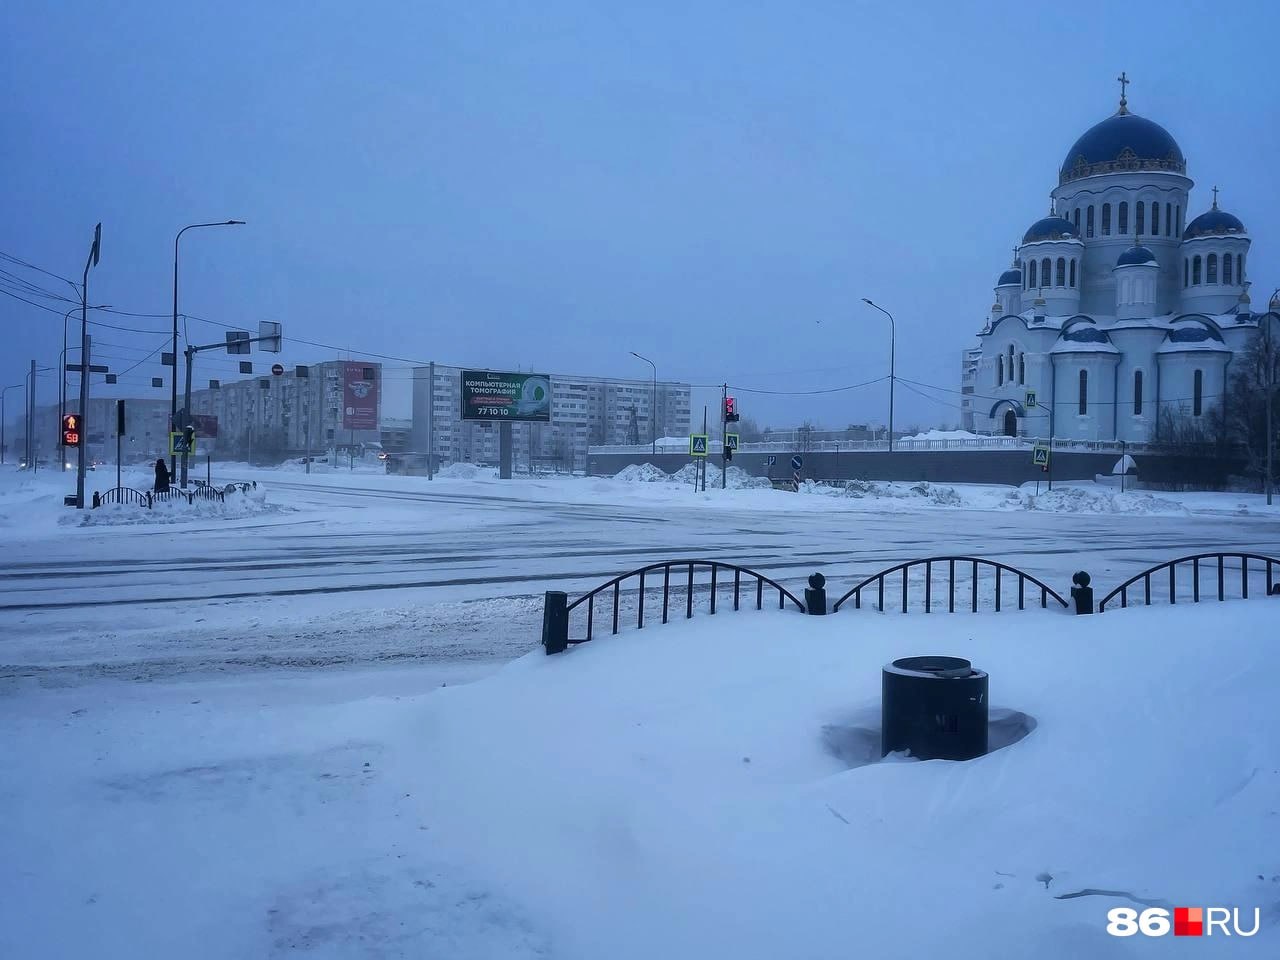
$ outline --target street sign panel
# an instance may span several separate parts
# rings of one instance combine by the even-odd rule
[[[1048,446],[1039,445],[1033,446],[1033,465],[1045,467],[1048,465],[1050,453]]]
[[[175,431],[170,433],[170,446],[169,451],[170,455],[175,456],[183,454],[195,454],[197,446],[197,438],[192,436],[189,445],[186,439],[184,433]]]
[[[1035,391],[1027,390],[1025,396],[1025,406],[1028,408],[1035,408],[1037,405],[1037,395]]]
[[[266,352],[279,353],[282,349],[281,324],[277,322],[267,321],[259,321],[259,349]]]
[[[776,465],[777,459],[776,455],[769,455],[766,459],[766,465],[771,467]]]
[[[800,470],[803,466],[803,459],[800,455],[796,455],[791,458],[791,465],[793,470]]]
[[[152,377],[152,388],[158,388],[163,387],[164,383],[163,378],[157,377]]]
[[[739,434],[733,433],[727,433],[725,438],[726,440],[726,447],[730,450],[737,450],[739,446]]]
[[[708,437],[704,434],[690,434],[690,456],[695,457],[706,457],[708,449]]]
[[[249,331],[237,330],[232,330],[225,333],[226,352],[229,354],[248,354],[251,352],[250,335]]]
[[[107,373],[105,379],[106,384],[110,385],[117,384],[118,379],[116,374]]]
[[[171,352],[162,352],[161,357],[161,361],[162,365],[176,367],[175,360],[175,354]]]
[[[282,364],[277,363],[272,365],[271,372],[274,376],[282,376],[286,370]]]

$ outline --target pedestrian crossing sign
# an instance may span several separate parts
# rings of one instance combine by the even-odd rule
[[[708,436],[705,434],[690,434],[690,455],[693,457],[706,457],[708,454]]]
[[[727,433],[725,436],[725,444],[727,449],[732,450],[737,450],[739,446],[739,434],[733,433]]]
[[[1033,465],[1044,467],[1048,467],[1050,452],[1048,446],[1036,445],[1033,449]]]

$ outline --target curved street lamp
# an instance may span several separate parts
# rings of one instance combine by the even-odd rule
[[[652,360],[633,351],[629,351],[631,355],[647,363],[649,363],[652,369],[652,386],[650,419],[651,425],[652,454],[656,456],[656,433],[657,421],[656,398],[656,366]]]
[[[221,226],[244,225],[245,221],[234,220],[216,222],[189,224],[177,232],[174,242],[173,304],[172,333],[172,351],[173,367],[171,377],[171,397],[170,430],[179,428],[176,422],[177,407],[178,303],[179,257],[179,241],[183,233],[190,229]],[[171,455],[170,470],[171,476],[176,474],[176,455]]]
[[[896,331],[893,315],[867,298],[862,298],[863,302],[888,317],[891,327],[890,387],[889,402],[888,433],[888,451],[893,452],[893,418],[894,402]]]
[[[5,437],[6,421],[5,404],[5,396],[8,390],[20,388],[25,384],[16,384],[0,388],[0,465],[5,462],[6,444]]]

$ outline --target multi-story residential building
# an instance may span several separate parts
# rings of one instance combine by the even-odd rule
[[[125,429],[120,438],[120,455],[124,463],[139,462],[167,455],[168,443],[169,400],[128,398],[123,401],[125,405]],[[84,421],[84,434],[87,455],[92,459],[115,463],[117,450],[117,400],[113,398],[91,398]],[[58,465],[61,410],[57,404],[38,406],[33,420],[36,433],[36,449],[41,457],[54,466]],[[11,451],[21,451],[25,441],[24,433],[14,432],[8,445]],[[66,412],[78,412],[78,401],[73,399]],[[65,453],[69,462],[73,462],[77,456],[74,450]]]
[[[975,389],[982,360],[982,347],[972,347],[962,351],[961,379],[961,429],[970,432],[974,432],[975,420],[975,411],[973,406]]]
[[[553,462],[569,470],[585,461],[587,446],[610,443],[644,443],[655,437],[687,435],[690,427],[690,384],[575,376],[551,375],[552,399],[550,423],[517,423],[513,425],[513,456],[517,467]],[[432,385],[428,366],[414,368],[412,451],[424,453],[429,449],[427,409],[429,401],[433,406],[434,454],[441,461],[496,463],[499,457],[497,424],[461,420],[461,368],[435,365]]]

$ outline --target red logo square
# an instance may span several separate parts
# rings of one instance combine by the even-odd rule
[[[1177,907],[1174,911],[1174,930],[1175,936],[1203,936],[1203,908],[1191,908]]]

